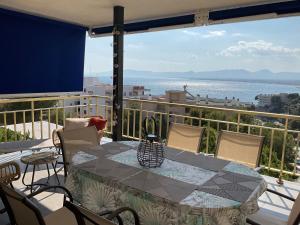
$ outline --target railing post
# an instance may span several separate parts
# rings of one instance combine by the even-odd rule
[[[298,154],[299,148],[299,133],[297,134],[296,149],[296,150]],[[297,160],[297,155],[295,157],[294,166],[293,173],[295,176],[296,173],[296,168],[297,170],[296,166]]]
[[[79,102],[79,118],[84,117],[84,98],[81,96],[80,95]]]
[[[17,136],[16,123],[16,112],[13,113],[14,127],[14,136],[15,142],[17,140]]]
[[[199,125],[201,128],[202,124],[202,120],[203,112],[204,111],[200,110],[199,117]]]
[[[114,120],[113,115],[113,106],[111,106],[110,109],[110,114],[111,128],[111,134],[113,131],[113,118]],[[123,133],[123,118],[122,120],[122,135]],[[124,113],[122,113],[122,118],[124,115]]]
[[[48,110],[48,137],[51,138],[51,133],[50,126],[51,120],[51,116],[50,107]]]
[[[99,114],[99,110],[98,101],[99,101],[98,96],[95,96],[95,103],[96,107],[95,105],[96,109],[96,116],[100,115]]]
[[[136,138],[135,128],[136,124],[136,111],[134,108],[133,113],[134,113],[133,116],[133,137]]]
[[[58,129],[58,106],[56,106],[55,116],[55,120],[57,121],[55,121],[56,125],[56,129]]]
[[[26,113],[27,112],[23,111],[23,140],[27,139],[26,138],[25,135],[26,137]]]
[[[237,132],[241,131],[240,130],[240,113],[238,113],[237,126]]]
[[[4,124],[4,134],[5,132],[4,139],[6,143],[7,141],[7,122],[6,113],[3,114]]]
[[[278,184],[283,184],[283,182],[282,178],[284,165],[285,153],[287,139],[288,131],[288,118],[286,118],[285,121],[284,140],[283,138],[282,156],[281,159],[280,173],[279,177],[277,181]]]
[[[63,108],[63,128],[65,125],[65,117],[66,119],[65,110],[65,99],[62,100]]]
[[[262,134],[262,127],[260,127],[259,135],[261,136]]]
[[[150,117],[149,116],[149,112],[147,110],[146,112],[146,118]],[[146,129],[148,129],[148,118],[146,121]]]
[[[34,101],[31,101],[31,112],[32,126],[32,139],[35,139],[35,127],[34,120],[35,122],[34,107]]]
[[[142,136],[142,124],[143,110],[143,104],[144,103],[140,102],[139,115],[139,140],[141,140]]]
[[[167,116],[166,121],[167,119],[166,124],[166,137],[168,135],[170,120],[170,108],[168,104],[166,110],[167,111],[166,118]]]
[[[40,109],[40,129],[41,139],[43,139],[43,120],[42,109]]]
[[[125,121],[125,113],[126,109],[123,108],[122,119],[122,137],[124,135],[124,131]]]
[[[274,136],[274,129],[272,129],[271,132],[270,148],[269,156],[268,169],[270,171],[272,159],[273,144]]]
[[[90,96],[88,96],[87,99],[88,103],[87,104],[87,115],[89,118],[90,114],[91,105],[90,100]]]
[[[207,128],[207,133],[206,148],[206,154],[208,154],[209,146],[210,131],[210,121],[208,121]]]
[[[162,113],[160,113],[159,116],[159,122],[160,120],[159,125],[159,136],[161,139],[162,133]]]
[[[128,109],[127,112],[127,136],[130,136],[130,109]]]
[[[109,124],[109,120],[110,121],[108,108],[106,104],[106,102],[105,100],[104,107],[104,115],[108,122]],[[112,124],[111,125],[112,127]]]

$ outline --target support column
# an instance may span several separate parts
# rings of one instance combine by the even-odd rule
[[[113,122],[112,137],[113,141],[120,141],[122,138],[122,129],[123,97],[123,67],[124,33],[124,7],[120,6],[115,6],[114,8],[113,41]]]

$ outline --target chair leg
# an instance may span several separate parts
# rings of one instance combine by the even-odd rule
[[[33,188],[34,179],[35,173],[35,165],[33,165],[33,169],[32,180],[30,190],[32,194]]]
[[[56,178],[58,182],[59,185],[60,183],[57,173],[55,166],[53,163],[54,162],[51,163],[55,174]]]
[[[15,189],[11,181],[10,184],[10,185],[12,189]]]
[[[28,165],[27,163],[25,169],[22,179],[22,183],[26,186],[27,186],[24,181],[26,173],[27,173]]]
[[[50,173],[48,164],[46,164],[48,175],[47,182],[45,183],[49,183],[50,175]]]

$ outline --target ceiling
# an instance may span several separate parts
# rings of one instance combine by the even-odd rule
[[[0,0],[0,7],[39,16],[80,25],[91,28],[112,25],[113,19],[113,7],[119,5],[125,7],[125,23],[144,21],[175,16],[190,14],[202,9],[214,10],[221,9],[234,8],[242,6],[253,5],[274,2],[280,2],[275,0],[271,1],[261,0]]]

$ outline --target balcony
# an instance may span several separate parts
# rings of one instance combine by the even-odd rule
[[[291,123],[300,120],[299,116],[251,111],[236,109],[220,108],[197,105],[125,98],[124,102],[122,124],[123,140],[140,140],[142,136],[142,122],[145,117],[153,116],[158,121],[158,133],[165,140],[171,122],[182,123],[206,127],[206,132],[204,136],[204,143],[201,147],[201,152],[210,154],[215,152],[218,131],[226,130],[266,136],[261,162],[263,169],[262,173],[270,188],[295,197],[300,190],[300,186],[297,181],[300,174],[297,165],[299,142],[299,130],[291,128]],[[95,115],[102,115],[107,118],[108,123],[102,143],[111,142],[112,125],[112,106],[108,104],[111,97],[103,96],[69,96],[65,97],[35,98],[6,100],[1,100],[1,108],[0,117],[2,146],[9,142],[21,141],[25,143],[29,140],[44,140],[51,139],[53,130],[64,126],[66,117],[89,117]],[[259,204],[263,211],[267,211],[280,218],[286,218],[291,208],[291,203],[281,198],[265,192],[260,198]],[[40,204],[45,214],[56,209],[61,205],[58,200],[62,195],[48,192],[40,197]],[[6,150],[2,148],[0,158],[1,163],[12,160],[19,161],[21,156],[29,154],[32,150],[22,151]],[[37,180],[44,181],[47,176],[47,168],[39,168],[36,175]],[[27,192],[19,179],[19,181],[14,182],[14,186],[23,191]],[[58,172],[60,183],[64,183],[62,167]],[[278,178],[284,179],[284,185],[280,186],[276,182]],[[1,214],[0,221],[7,221],[6,217]],[[24,182],[29,182],[31,170]],[[55,177],[51,176],[50,183],[55,182]],[[24,165],[20,162],[22,172],[24,172]],[[48,151],[47,148],[41,151]],[[49,170],[52,175],[53,170]]]

